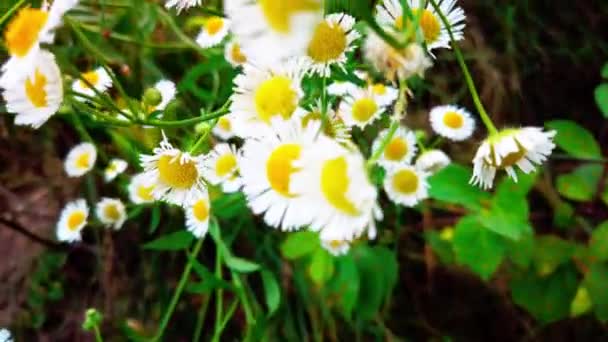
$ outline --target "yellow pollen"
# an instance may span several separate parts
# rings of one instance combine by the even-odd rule
[[[36,68],[34,75],[34,82],[29,78],[26,79],[25,84],[25,92],[27,96],[30,101],[34,106],[39,108],[47,106],[47,93],[45,89],[47,82],[47,78]]]
[[[171,187],[182,189],[187,189],[193,186],[196,182],[199,175],[196,167],[194,161],[188,160],[183,163],[180,162],[181,157],[180,153],[176,156],[164,155],[160,157],[157,164],[160,180]]]
[[[24,57],[36,43],[38,40],[40,32],[44,26],[48,18],[48,12],[39,9],[29,8],[24,8],[18,12],[18,13],[8,25],[4,35],[6,46],[10,54],[20,57]]]
[[[273,76],[273,77],[263,82],[258,88],[255,93],[254,99],[256,109],[259,119],[267,123],[270,123],[271,118],[276,115],[280,115],[283,119],[289,119],[296,108],[298,101],[297,94],[292,88],[290,79],[283,76]]]
[[[335,249],[340,248],[344,243],[343,241],[339,240],[331,240],[329,243],[330,247],[334,248]]]
[[[458,113],[451,111],[448,112],[443,115],[443,123],[448,127],[454,129],[458,129],[462,127],[464,123],[464,120],[462,115]]]
[[[291,17],[299,12],[305,12],[316,11],[320,9],[320,5],[318,1],[310,0],[259,0],[258,3],[267,22],[272,29],[281,33],[289,33],[291,28]]]
[[[327,22],[323,20],[316,28],[308,47],[308,54],[315,62],[326,62],[337,59],[345,50],[347,46],[346,34],[339,25],[331,25]]]
[[[223,177],[235,171],[237,165],[237,161],[235,156],[231,153],[227,153],[217,158],[215,167],[217,176]]]
[[[377,95],[382,95],[386,94],[386,86],[383,84],[379,83],[372,85],[372,91]]]
[[[209,35],[214,35],[217,33],[223,28],[224,24],[224,20],[220,17],[214,16],[215,17],[210,17],[205,23],[204,25],[205,29]]]
[[[99,80],[99,75],[96,70],[92,70],[94,71],[89,71],[84,73],[80,76],[93,86],[96,86]],[[83,81],[84,80],[80,80],[80,86],[83,88],[89,88],[88,84]]]
[[[67,226],[70,231],[74,231],[78,230],[81,225],[85,222],[86,216],[85,212],[81,211],[75,211],[68,216],[67,225]]]
[[[233,61],[239,64],[244,64],[247,60],[246,56],[243,53],[240,48],[240,44],[234,43],[230,52],[232,57]]]
[[[222,130],[227,131],[231,131],[231,123],[229,119],[225,117],[220,117],[217,123],[217,124]]]
[[[140,185],[137,189],[137,194],[140,198],[141,200],[146,201],[152,201],[153,199],[152,193],[154,189],[154,185],[149,186],[147,187],[143,185]]]
[[[199,221],[204,221],[208,219],[209,215],[209,208],[206,200],[202,199],[200,200],[199,200],[194,204],[192,208],[194,217]]]
[[[408,169],[404,169],[394,174],[392,182],[394,187],[399,193],[406,194],[412,194],[416,192],[418,185],[419,180],[417,174],[413,171]]]
[[[432,43],[436,41],[439,37],[441,30],[441,26],[438,17],[429,10],[425,9],[422,15],[419,20],[419,24],[423,32],[426,43]],[[398,16],[395,21],[395,27],[401,32],[404,28],[404,21],[402,16]],[[417,9],[412,9],[413,14],[416,15]],[[405,25],[409,25],[409,20],[408,18]]]
[[[121,218],[121,214],[116,204],[110,204],[105,206],[104,211],[104,215],[108,218],[113,221],[117,221]]]
[[[355,120],[361,122],[367,122],[376,112],[378,108],[377,104],[370,98],[362,98],[354,102],[352,109],[352,115]]]
[[[291,164],[300,157],[301,146],[296,144],[284,144],[274,149],[266,163],[266,176],[273,190],[286,197],[294,197],[294,195],[289,192],[291,175],[299,170]]]
[[[400,137],[396,137],[389,142],[385,148],[384,155],[387,160],[394,161],[399,161],[403,159],[407,155],[408,151],[408,144],[404,139]]]
[[[324,164],[321,171],[321,191],[328,202],[334,207],[343,213],[352,216],[360,214],[355,206],[347,197],[347,193],[350,181],[348,175],[348,165],[346,160],[343,156],[327,161]]]
[[[90,157],[89,153],[82,153],[76,158],[75,163],[76,167],[80,169],[88,169],[90,166]]]

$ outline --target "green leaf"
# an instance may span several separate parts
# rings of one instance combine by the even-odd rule
[[[334,262],[333,258],[326,250],[322,249],[317,249],[313,255],[308,270],[309,275],[315,284],[320,285],[318,286],[325,284],[332,276],[334,272]]]
[[[593,232],[591,237],[589,249],[590,254],[600,261],[608,261],[608,221],[605,221],[597,227]]]
[[[330,298],[337,298],[343,313],[347,320],[351,319],[353,311],[357,303],[360,285],[359,272],[354,259],[351,255],[335,258],[336,266],[336,271],[334,276],[328,286],[330,290],[329,294]]]
[[[454,204],[458,204],[470,209],[475,210],[482,208],[484,203],[490,200],[490,194],[468,184],[472,174],[469,168],[456,164],[450,164],[429,178],[429,183],[430,187],[429,192],[430,197],[439,200]]]
[[[597,263],[592,265],[585,277],[584,281],[584,285],[588,292],[591,299],[596,317],[602,322],[608,321],[608,293],[607,289],[608,279],[608,265],[601,263]]]
[[[518,240],[524,231],[531,231],[529,224],[528,217],[529,212],[528,203],[525,195],[526,191],[513,191],[509,185],[503,185],[497,189],[496,195],[492,199],[490,209],[482,209],[479,214],[479,220],[484,227],[494,232],[512,240]]]
[[[449,264],[453,263],[455,258],[453,249],[452,242],[445,239],[441,237],[441,233],[432,230],[425,232],[425,239],[430,246],[433,251],[439,258],[441,262],[445,264]]]
[[[576,294],[578,284],[576,272],[572,267],[562,267],[547,277],[540,277],[532,272],[530,272],[518,278],[514,278],[511,282],[511,292],[514,302],[518,305],[523,307],[537,319],[546,324],[568,317],[572,300]]]
[[[488,280],[498,267],[502,261],[505,253],[505,241],[497,234],[483,227],[480,223],[478,218],[474,216],[466,216],[459,221],[455,228],[453,244],[457,262],[467,266],[484,280]]]
[[[559,175],[557,178],[556,184],[558,192],[563,196],[569,199],[577,201],[588,201],[592,200],[597,190],[598,185],[603,172],[603,166],[598,164],[588,164],[577,167],[572,173]]]
[[[159,225],[160,221],[161,213],[161,209],[159,205],[154,205],[152,209],[152,214],[150,222],[149,233],[152,234],[156,231]]]
[[[532,262],[535,248],[534,231],[533,233],[532,227],[528,226],[528,228],[522,234],[519,240],[515,241],[511,240],[506,242],[506,254],[509,260],[510,260],[516,265],[524,269],[528,269]]]
[[[229,290],[234,291],[234,286],[230,283],[218,277],[205,266],[192,257],[192,255],[188,255],[188,260],[192,263],[192,267],[196,274],[201,278],[201,282],[194,282],[187,284],[186,291],[199,294],[202,293],[208,293],[216,289],[220,288]]]
[[[535,242],[535,247],[533,259],[537,273],[541,276],[545,276],[552,273],[561,265],[570,260],[576,250],[576,246],[573,244],[554,235],[538,236]]]
[[[604,83],[596,87],[594,94],[596,103],[598,107],[604,116],[604,117],[608,117],[608,83]]]
[[[266,306],[268,307],[268,316],[272,315],[279,307],[281,299],[281,293],[279,284],[276,278],[273,273],[265,269],[264,268],[261,272],[262,281],[265,295]]]
[[[237,257],[230,254],[228,255],[224,255],[224,261],[227,266],[233,270],[239,272],[244,273],[248,273],[256,271],[260,269],[260,265],[256,263],[243,258]]]
[[[593,305],[591,299],[587,290],[582,283],[578,288],[574,298],[571,303],[570,308],[570,317],[577,317],[583,315],[591,310]]]
[[[280,248],[283,255],[286,259],[292,260],[300,258],[304,256],[312,253],[320,247],[319,238],[317,233],[309,231],[300,231],[294,233],[288,234],[284,242],[282,243]]]
[[[574,157],[583,158],[597,159],[601,158],[601,150],[599,145],[596,140],[590,132],[573,121],[565,120],[554,120],[546,123],[546,127],[558,131],[554,139],[556,144],[562,149]]]
[[[518,173],[518,178],[517,182],[510,177],[504,177],[500,182],[496,188],[496,193],[501,194],[510,194],[517,195],[521,197],[525,197],[530,191],[536,182],[538,172],[534,172],[527,174],[523,173]]]
[[[143,249],[152,250],[165,250],[170,251],[181,250],[189,247],[193,240],[194,240],[194,236],[189,232],[185,230],[181,230],[162,236],[157,239],[147,243],[143,245]]]

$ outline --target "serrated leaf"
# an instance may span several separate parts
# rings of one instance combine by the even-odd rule
[[[559,193],[566,198],[577,201],[588,201],[592,200],[597,190],[598,185],[603,172],[603,166],[598,164],[586,164],[578,167],[572,172],[568,174],[562,174],[557,177],[556,186]]]
[[[546,127],[557,131],[554,141],[559,147],[574,157],[596,159],[601,158],[601,150],[597,141],[589,131],[573,121],[565,120],[554,120],[546,123]]]
[[[288,235],[284,242],[282,243],[280,248],[283,255],[286,259],[294,260],[310,254],[319,249],[320,245],[318,234],[310,231],[300,231]]]
[[[470,169],[461,165],[455,164],[450,164],[429,178],[429,196],[435,199],[464,206],[464,207],[475,210],[482,208],[484,203],[489,201],[491,197],[488,193],[481,190],[477,187],[473,187],[469,183],[472,173]]]
[[[590,254],[594,257],[599,261],[608,261],[608,221],[606,221],[601,224],[593,231],[590,242],[589,249]]]
[[[594,92],[595,100],[598,107],[604,116],[604,117],[608,117],[608,83],[604,83],[596,87],[596,88]]]
[[[596,317],[602,322],[608,321],[608,292],[606,289],[608,282],[608,265],[601,263],[594,263],[587,273],[584,280],[584,285],[588,292],[591,299]]]
[[[267,270],[263,269],[261,272],[262,282],[264,290],[265,295],[265,299],[266,305],[268,309],[268,316],[271,316],[279,307],[281,299],[281,292],[279,284],[276,278],[273,273]]]
[[[317,249],[314,253],[310,264],[308,269],[308,273],[311,278],[315,284],[319,286],[325,284],[332,276],[334,272],[334,262],[333,258],[326,250],[322,249]]]
[[[194,240],[194,236],[189,232],[185,230],[181,230],[162,236],[159,238],[143,245],[143,249],[150,250],[165,250],[170,251],[181,250],[189,247],[193,240]]]
[[[548,235],[544,236],[536,237],[534,254],[533,259],[537,273],[541,276],[545,276],[552,273],[561,265],[570,260],[576,250],[575,245],[554,235]]]

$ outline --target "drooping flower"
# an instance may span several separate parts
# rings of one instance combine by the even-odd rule
[[[206,48],[212,47],[217,45],[221,43],[226,36],[228,35],[230,26],[230,21],[231,20],[216,16],[213,16],[206,19],[204,24],[199,34],[196,39],[196,41],[201,47]]]
[[[200,238],[204,237],[208,230],[210,214],[210,205],[208,193],[205,191],[200,198],[194,201],[185,208],[186,212],[186,224],[187,230],[191,232],[195,237]]]
[[[81,241],[81,231],[86,226],[89,213],[89,209],[84,199],[79,199],[72,202],[67,203],[61,213],[57,226],[56,232],[58,240],[68,242]]]
[[[378,163],[385,168],[389,168],[398,165],[411,163],[417,152],[416,139],[415,133],[403,126],[399,126],[385,147],[383,152],[378,159]],[[387,129],[379,133],[372,146],[373,154],[381,148],[381,144],[386,138],[386,137],[389,132]]]
[[[454,141],[462,141],[471,137],[475,128],[475,122],[471,114],[466,109],[451,105],[433,107],[429,115],[431,126],[436,133],[444,137]]]
[[[96,208],[96,215],[101,222],[107,227],[111,227],[115,230],[119,230],[123,225],[127,217],[125,206],[121,200],[113,198],[108,198],[104,197],[97,203]]]
[[[89,172],[94,167],[97,157],[97,152],[95,146],[90,143],[86,142],[74,146],[69,152],[64,162],[64,168],[69,177],[79,177]]]
[[[405,165],[405,164],[390,169],[388,170],[384,180],[384,188],[390,200],[394,202],[408,207],[412,207],[419,203],[422,200],[428,197],[428,187],[427,178],[429,174],[410,165]]]

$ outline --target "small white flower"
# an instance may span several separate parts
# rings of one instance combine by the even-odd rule
[[[488,189],[492,187],[495,176],[497,170],[504,169],[513,180],[517,181],[517,177],[514,166],[517,166],[526,174],[533,172],[536,166],[541,164],[548,158],[555,146],[553,139],[557,131],[552,131],[544,132],[542,128],[536,127],[526,127],[517,129],[505,129],[488,137],[480,146],[473,160],[474,168],[472,177],[470,183],[479,186],[484,189]]]
[[[82,73],[81,76],[82,79],[77,79],[73,82],[72,89],[75,92],[86,95],[90,97],[96,96],[96,91],[100,93],[104,92],[112,86],[112,80],[110,76],[106,70],[102,67],[95,68],[96,69]],[[82,98],[77,96],[75,98],[82,101],[86,101]],[[88,84],[82,80],[83,79],[90,83]]]
[[[409,165],[402,165],[388,170],[384,180],[384,188],[390,200],[396,203],[409,207],[413,207],[422,200],[428,197],[428,188],[427,177],[430,175],[426,172]]]
[[[439,171],[451,163],[450,158],[443,151],[439,150],[429,150],[422,153],[417,159],[415,165],[416,168],[422,170],[431,174],[435,173]]]
[[[429,116],[431,125],[433,129],[437,134],[454,141],[462,141],[471,137],[475,128],[475,122],[472,116],[466,109],[451,105],[435,106],[431,111]]]
[[[201,2],[201,0],[169,0],[165,2],[165,7],[169,9],[172,8],[176,8],[177,12],[179,13],[185,9],[187,9],[196,6],[200,6]]]
[[[393,81],[397,78],[405,80],[415,75],[423,77],[426,70],[432,65],[432,61],[428,58],[424,49],[418,43],[411,43],[403,49],[397,50],[385,41],[375,33],[370,32],[365,40],[363,47],[363,53],[366,60],[371,63],[374,68],[383,73],[388,80]]]
[[[218,119],[217,124],[213,127],[212,132],[218,138],[223,140],[227,140],[235,136],[233,128],[234,116],[229,114],[223,116]]]
[[[167,106],[175,97],[177,92],[175,83],[169,80],[159,80],[154,86],[155,89],[158,90],[161,96],[161,102],[154,107],[149,110],[151,111],[156,110],[161,111],[165,110]]]
[[[86,143],[81,143],[73,147],[69,152],[64,162],[64,168],[69,177],[80,177],[92,170],[95,164],[97,156],[97,152],[95,147],[92,143],[84,142]]]
[[[81,231],[86,226],[89,213],[89,209],[84,199],[80,199],[67,203],[61,213],[57,226],[56,232],[58,240],[68,242],[81,241]]]
[[[327,91],[329,95],[338,96],[343,96],[356,92],[359,88],[359,86],[349,81],[335,81],[327,87]]]
[[[115,230],[119,230],[124,223],[127,217],[126,210],[124,205],[121,200],[112,198],[108,198],[104,197],[98,203],[96,207],[96,215],[103,224],[107,227],[111,227]]]
[[[128,166],[127,162],[121,159],[113,158],[115,159],[110,160],[109,164],[108,165],[104,171],[104,178],[105,182],[110,182],[115,179],[118,175],[124,172]]]
[[[247,57],[242,51],[239,43],[233,40],[225,45],[224,50],[224,56],[226,60],[234,67],[241,66],[247,62]]]
[[[321,246],[330,253],[335,256],[346,255],[348,252],[350,248],[350,243],[349,241],[339,240],[321,240]]]
[[[145,173],[141,173],[133,177],[128,187],[129,197],[130,201],[136,204],[140,204],[151,203],[155,201],[154,194],[153,196],[155,185],[155,180]]]
[[[208,230],[210,213],[210,204],[208,194],[206,191],[203,195],[185,208],[186,212],[186,226],[188,231],[198,238],[204,237]]]
[[[222,189],[226,192],[234,192],[239,190],[242,184],[239,174],[239,167],[238,162],[241,157],[240,154],[233,145],[222,143],[215,146],[205,158],[203,163],[204,167],[203,176],[208,182],[214,185],[222,184]]]
[[[359,89],[348,96],[344,98],[339,107],[339,115],[348,127],[356,126],[362,129],[369,125],[379,118],[386,108],[379,103],[373,93],[368,90]]]
[[[389,106],[393,104],[396,100],[398,98],[399,92],[397,88],[380,83],[370,84],[369,88],[373,95],[375,96],[378,103],[383,106]]]
[[[390,140],[385,147],[383,152],[378,160],[378,163],[385,168],[389,168],[398,165],[411,163],[418,150],[416,143],[416,136],[414,132],[401,125],[397,129]],[[372,146],[372,154],[379,150],[381,144],[385,139],[389,131],[386,129],[379,133]]]
[[[206,19],[206,20],[199,34],[196,39],[196,41],[201,47],[206,48],[212,47],[221,43],[226,36],[228,35],[230,26],[230,20],[216,16],[214,16]]]

